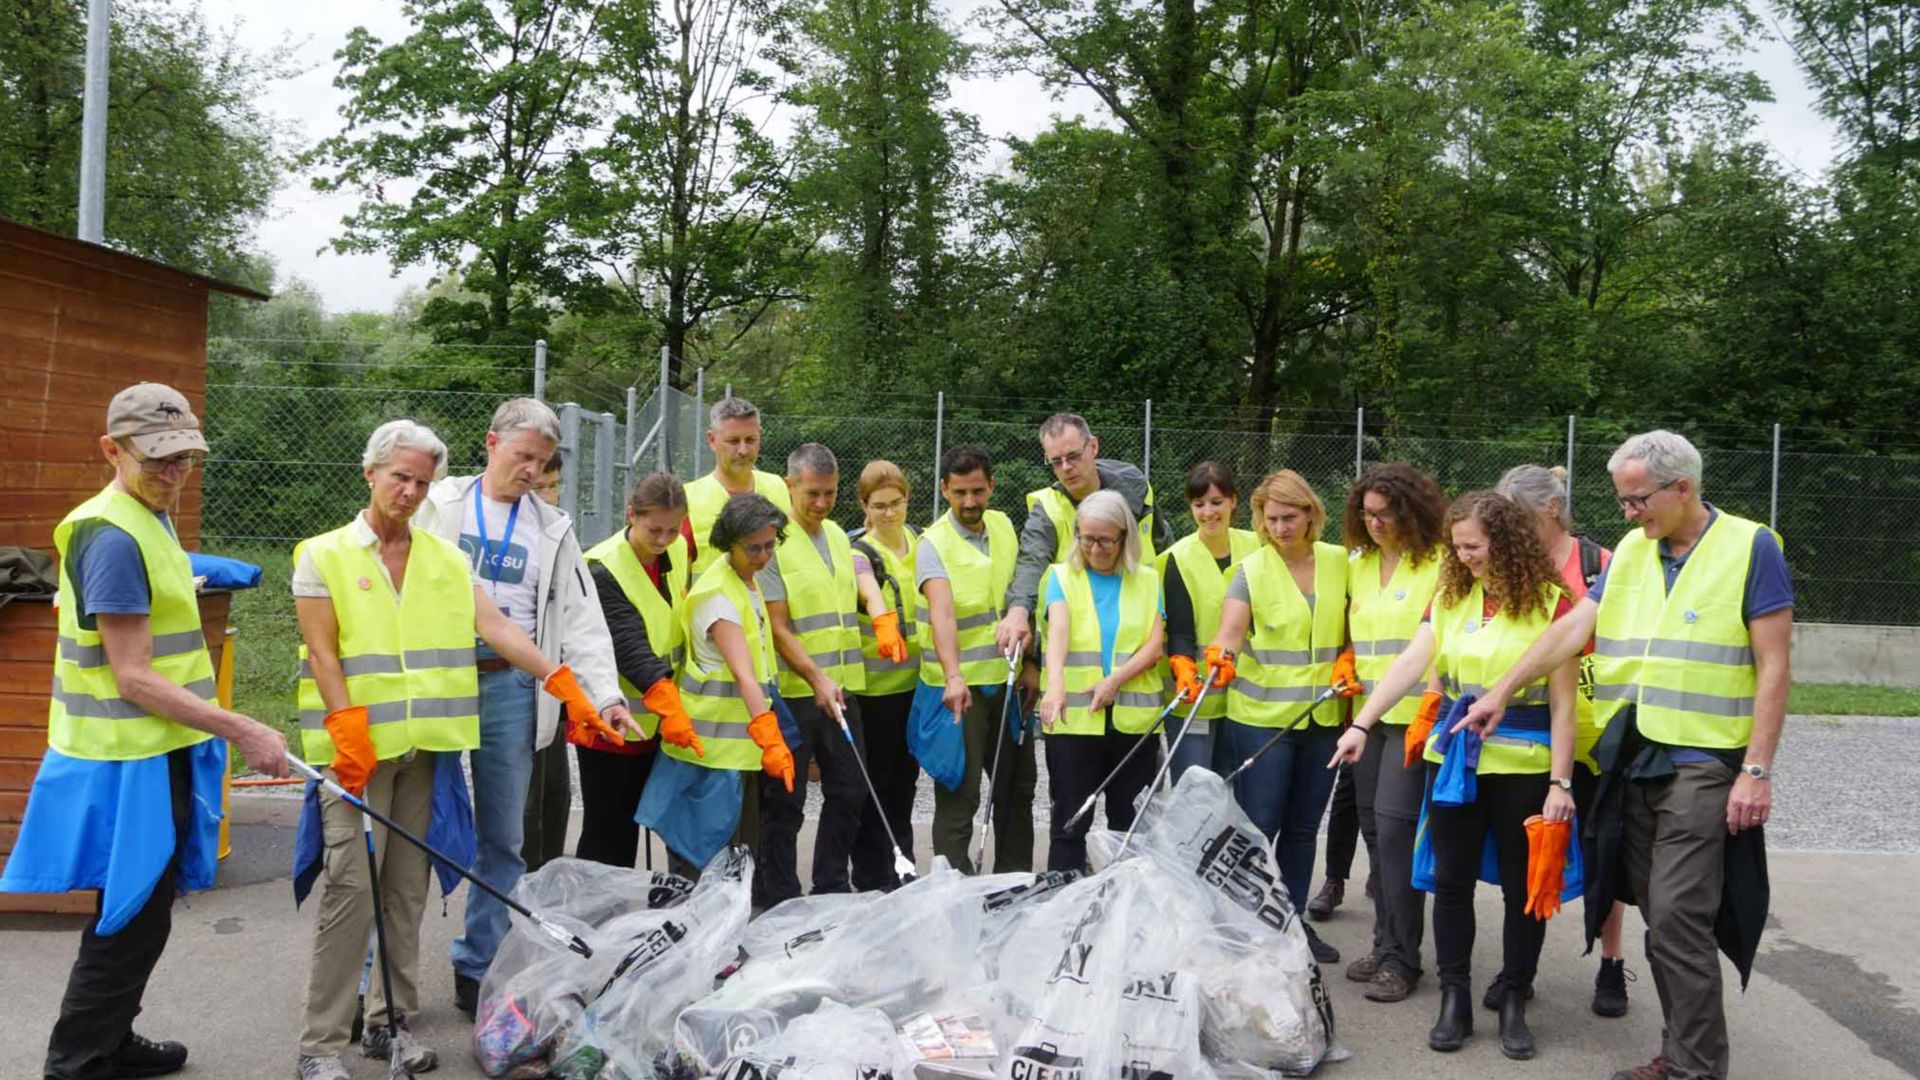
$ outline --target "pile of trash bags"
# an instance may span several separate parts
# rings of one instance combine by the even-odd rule
[[[785,903],[749,921],[751,858],[743,848],[722,852],[694,884],[669,876],[559,859],[521,882],[519,898],[590,942],[595,955],[585,960],[517,919],[482,987],[472,1049],[489,1077],[597,1080],[1253,1080],[1307,1073],[1338,1056],[1331,1005],[1264,838],[1244,816],[1217,774],[1194,768],[1148,802],[1132,842],[1107,833],[1089,846],[1098,869],[1090,874],[961,875],[939,859],[930,873],[889,893],[810,896]]]

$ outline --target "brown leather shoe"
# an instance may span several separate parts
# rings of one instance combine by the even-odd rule
[[[1350,981],[1361,983],[1370,983],[1381,969],[1383,957],[1377,953],[1370,953],[1349,964],[1345,970],[1345,977]]]
[[[1613,1074],[1611,1080],[1668,1080],[1672,1073],[1672,1065],[1662,1056],[1656,1056],[1652,1061],[1645,1065],[1619,1071]]]
[[[1383,1003],[1393,1003],[1405,1000],[1413,991],[1417,982],[1417,977],[1411,979],[1394,970],[1381,967],[1362,993],[1367,1000]]]

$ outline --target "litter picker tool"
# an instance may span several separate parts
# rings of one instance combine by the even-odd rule
[[[415,1075],[402,1059],[402,1048],[398,1034],[401,1017],[393,993],[385,923],[384,904],[381,891],[379,861],[376,851],[373,829],[374,819],[362,804],[363,834],[367,856],[374,925],[375,948],[378,955],[381,987],[388,1011],[387,1021],[389,1080],[403,1077],[410,1079]]]
[[[584,957],[592,957],[593,949],[584,939],[537,913],[497,888],[480,879],[467,868],[371,807],[359,796],[353,794],[309,764],[296,757],[289,756],[288,763],[292,770],[317,783],[340,799],[361,812],[366,819],[378,823],[443,865],[450,868],[474,887],[491,896],[528,921],[555,942]]]
[[[1071,830],[1083,817],[1092,812],[1098,798],[1127,765],[1135,754],[1157,733],[1161,735],[1164,748],[1164,724],[1167,718],[1183,701],[1177,695],[1160,713],[1151,727],[1139,736],[1120,761],[1088,796],[1067,822],[1065,828]],[[1193,703],[1193,710],[1189,714],[1186,724],[1191,725],[1200,703],[1211,689],[1211,668],[1209,678],[1203,682],[1200,693]],[[1169,748],[1165,754],[1170,761],[1172,752]],[[1174,743],[1177,748],[1179,738],[1184,736],[1184,730]]]
[[[875,805],[877,815],[888,836],[894,861],[894,871],[903,884],[914,880],[916,876],[914,863],[904,856],[886,814],[886,808],[879,797],[853,734],[845,719],[842,705],[837,700],[831,711],[846,741]]]
[[[1007,674],[1003,692],[1003,703],[997,727],[992,734],[995,749],[987,777],[986,795],[981,800],[982,808],[980,814],[982,821],[976,824],[975,830],[980,838],[977,845],[969,855],[976,872],[980,870],[984,861],[986,846],[992,830],[993,806],[997,778],[1000,772],[1007,716],[1016,692],[1015,685],[1020,668],[1020,654],[1016,645],[1003,654],[1007,664]]]
[[[1116,857],[1125,853],[1133,836],[1145,814],[1147,806],[1168,772],[1180,744],[1191,730],[1194,720],[1212,682],[1218,665],[1209,665],[1200,693],[1196,698],[1183,723],[1182,729],[1176,736],[1164,759],[1160,764],[1152,780],[1146,788],[1146,798],[1141,804],[1124,836]]]
[[[1308,719],[1319,706],[1339,693],[1340,686],[1336,684],[1325,689],[1308,704],[1292,721],[1276,732],[1251,755],[1226,776],[1225,780],[1230,784],[1293,730]]]

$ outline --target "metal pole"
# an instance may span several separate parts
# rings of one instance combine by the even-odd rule
[[[106,177],[111,0],[89,0],[85,60],[79,187],[76,236],[83,241],[101,244],[104,234],[104,205]]]
[[[1363,469],[1364,443],[1364,406],[1356,406],[1356,413],[1355,482],[1360,479]]]
[[[666,423],[670,374],[670,356],[668,346],[663,343],[660,353],[659,386],[657,393],[660,415],[660,426],[658,440],[658,455],[660,472],[670,471],[670,459],[668,445],[669,428]]]
[[[690,439],[692,454],[691,466],[687,472],[690,477],[697,477],[704,474],[700,452],[702,443],[701,432],[707,422],[704,401],[704,366],[696,372],[695,412]]]
[[[1566,484],[1565,509],[1570,519],[1573,512],[1573,494],[1575,478],[1575,432],[1576,418],[1574,414],[1569,414],[1567,418],[1566,449],[1565,469],[1567,474]]]
[[[537,339],[534,345],[534,373],[533,396],[536,400],[544,401],[547,370],[547,360],[548,344],[545,339]]]
[[[628,470],[632,469],[635,463],[635,441],[637,425],[637,388],[630,385],[625,392],[625,416],[626,416],[623,463]]]
[[[1781,425],[1776,422],[1773,426],[1772,458],[1769,521],[1769,528],[1777,531],[1778,519],[1779,486],[1781,467]]]
[[[1143,435],[1143,444],[1142,473],[1150,479],[1152,418],[1153,408],[1153,403],[1150,398],[1145,401],[1145,413]]]
[[[944,403],[944,391],[938,391],[936,399],[936,425],[934,447],[934,462],[933,469],[934,481],[932,485],[933,517],[928,520],[937,520],[940,512],[941,495],[939,489],[941,480],[939,463],[943,453]]]

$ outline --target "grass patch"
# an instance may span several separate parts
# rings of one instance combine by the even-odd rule
[[[234,593],[230,622],[238,631],[234,641],[234,709],[285,731],[292,738],[297,730],[295,695],[299,630],[290,590],[292,544],[258,543],[218,543],[208,546],[212,552],[260,565],[265,573],[260,587]]]
[[[1920,689],[1885,687],[1854,684],[1795,683],[1790,690],[1788,710],[1792,714],[1836,715],[1920,716]]]

